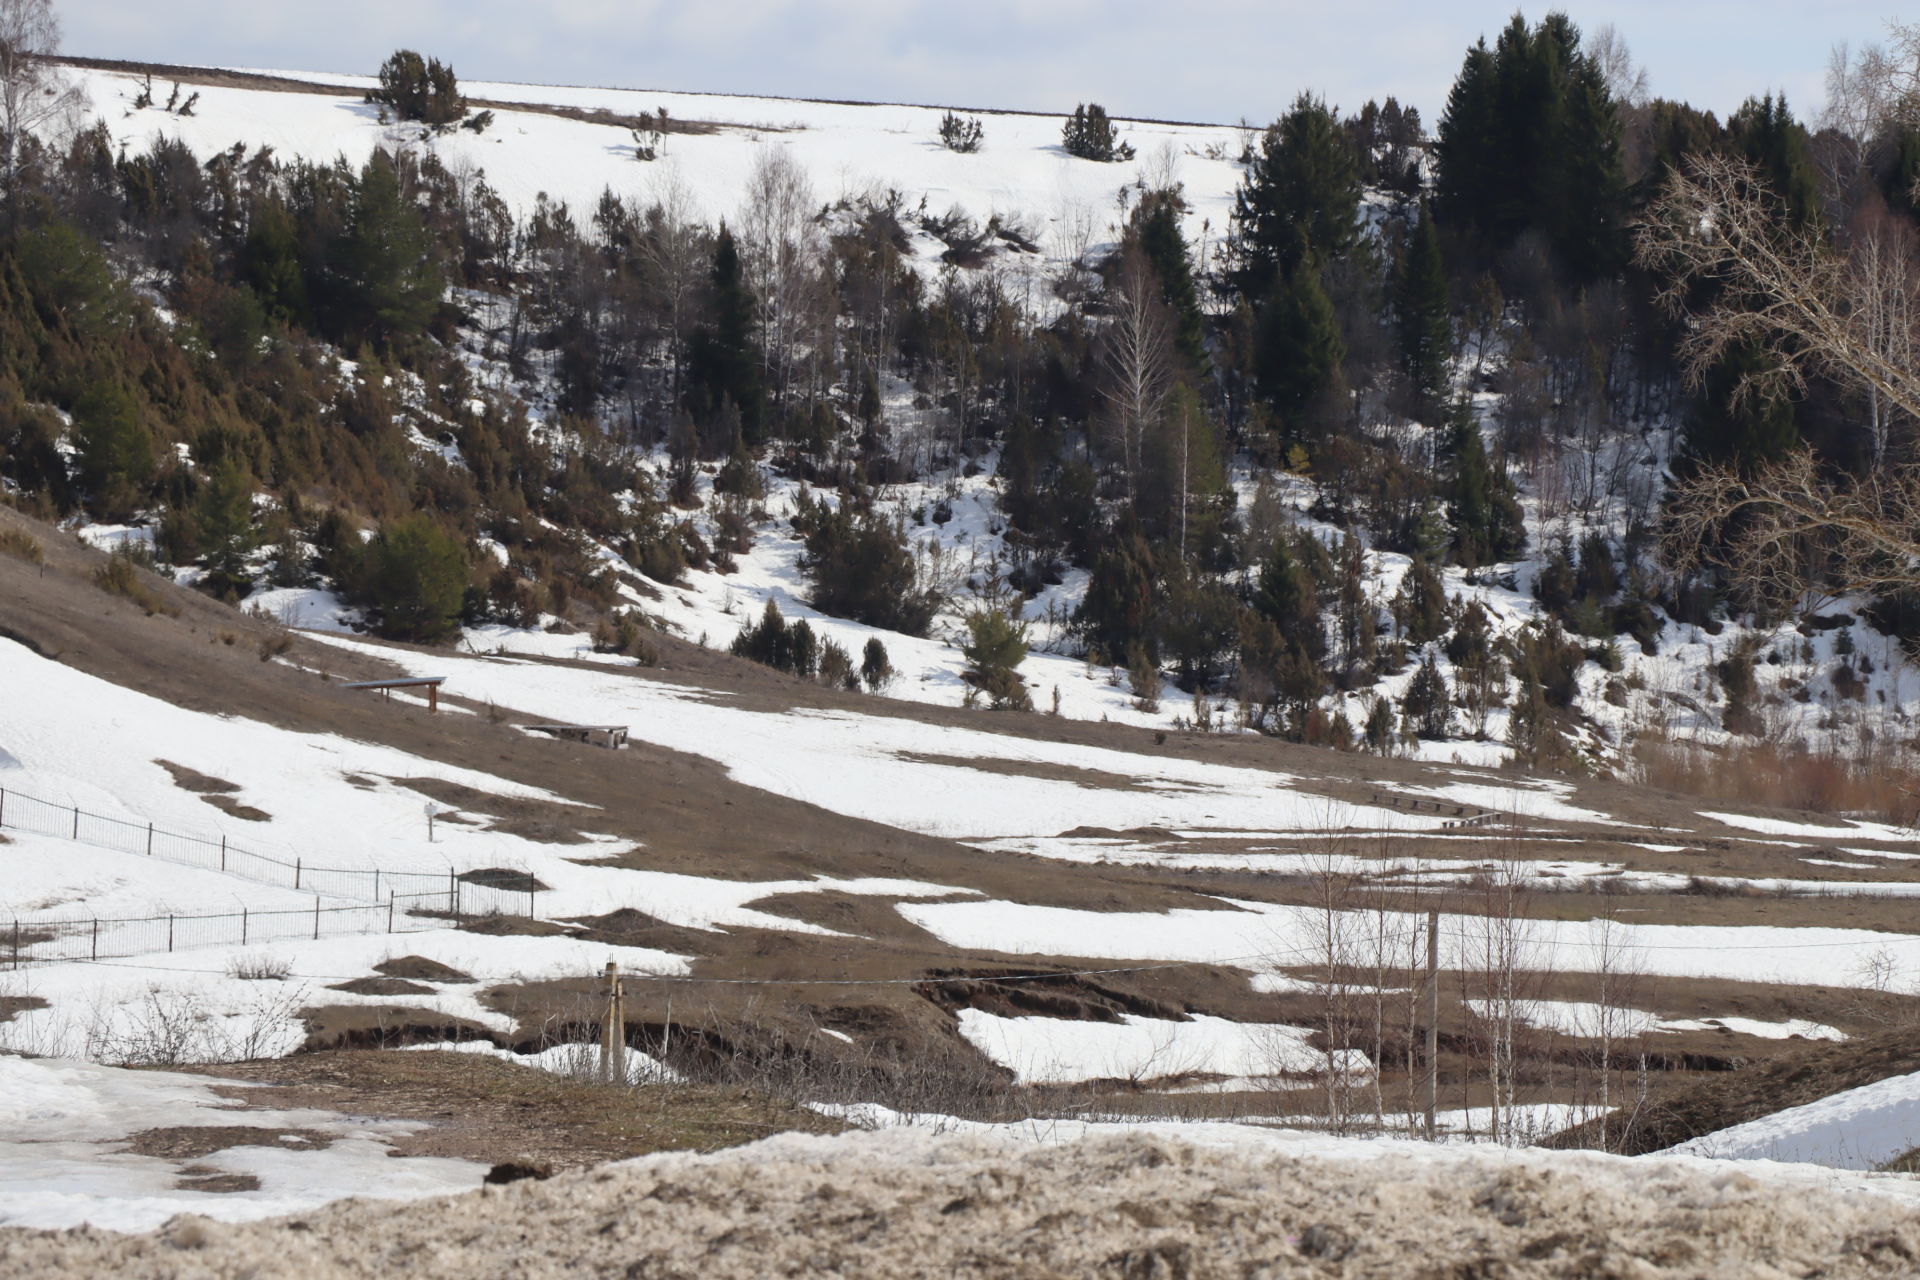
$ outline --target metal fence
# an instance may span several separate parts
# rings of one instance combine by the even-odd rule
[[[254,911],[247,909],[227,913],[14,920],[0,924],[0,957],[10,969],[33,963],[64,960],[97,961],[155,955],[197,948],[316,940],[327,937],[410,933],[445,927],[448,919],[462,916],[465,886],[457,886],[454,892],[412,897],[391,896],[386,904],[326,907],[318,897],[312,909]]]
[[[354,934],[416,931],[442,924],[407,924],[423,911],[454,918],[496,914],[537,914],[538,883],[530,875],[473,883],[451,869],[447,873],[314,866],[298,855],[288,859],[244,848],[223,835],[181,833],[144,822],[98,814],[0,788],[0,828],[26,831],[314,894],[313,908],[189,915],[51,920],[27,919],[0,923],[0,952],[17,963],[46,959],[107,959],[197,947]],[[326,898],[346,900],[354,905],[326,906]]]

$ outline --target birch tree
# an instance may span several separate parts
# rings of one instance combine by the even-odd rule
[[[27,138],[36,133],[64,127],[74,121],[85,107],[85,95],[52,59],[58,50],[61,36],[60,24],[49,0],[0,0],[0,185],[12,201]]]

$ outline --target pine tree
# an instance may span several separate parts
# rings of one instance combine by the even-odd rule
[[[1406,640],[1413,645],[1424,645],[1443,636],[1447,628],[1447,599],[1443,583],[1433,565],[1423,557],[1414,556],[1393,604],[1394,615]]]
[[[1285,116],[1268,129],[1236,195],[1232,217],[1238,261],[1228,278],[1242,297],[1255,302],[1267,295],[1283,277],[1291,276],[1310,259],[1325,264],[1344,256],[1356,242],[1360,188],[1353,150],[1336,117],[1323,102],[1303,93]]]
[[[1453,333],[1448,300],[1448,281],[1439,241],[1430,209],[1421,209],[1396,279],[1395,296],[1402,365],[1423,414],[1433,414],[1444,401],[1453,344]]]
[[[1410,734],[1430,740],[1441,740],[1447,738],[1451,725],[1453,699],[1444,676],[1439,670],[1433,654],[1430,650],[1423,657],[1401,701],[1403,723]]]
[[[343,283],[348,312],[342,319],[346,328],[355,335],[383,342],[422,331],[437,309],[445,287],[439,257],[418,206],[403,195],[392,158],[377,150],[359,175],[345,232],[336,254],[337,271]]]
[[[962,654],[968,666],[961,677],[974,690],[988,698],[990,706],[997,709],[1032,710],[1031,698],[1017,670],[1028,654],[1027,626],[998,608],[981,608],[967,615],[968,640],[962,645]]]
[[[1821,213],[1819,174],[1812,159],[1808,131],[1795,119],[1784,96],[1768,94],[1758,100],[1750,98],[1727,121],[1727,138],[1735,152],[1755,167],[1775,198],[1780,202],[1790,230],[1803,230],[1816,226]]]
[[[727,401],[737,406],[746,440],[755,444],[764,438],[764,395],[760,375],[760,361],[755,342],[755,302],[746,282],[736,239],[723,222],[717,236],[709,278],[712,321],[695,332],[689,354],[688,391],[689,408],[701,419],[711,419]]]
[[[414,513],[389,524],[368,544],[355,595],[368,606],[378,634],[390,638],[422,643],[437,643],[457,630],[467,579],[465,553],[461,543],[425,514]]]
[[[155,462],[151,436],[141,419],[139,402],[125,387],[111,381],[92,385],[72,407],[80,478],[90,496],[90,505],[96,516],[105,520],[118,520],[130,515],[152,477]]]
[[[1285,639],[1298,645],[1317,662],[1325,654],[1325,630],[1320,621],[1318,599],[1313,579],[1289,547],[1286,538],[1276,539],[1261,565],[1251,604],[1256,612],[1271,622]]]
[[[1468,401],[1457,402],[1450,424],[1446,450],[1450,465],[1449,517],[1453,532],[1452,545],[1456,562],[1468,568],[1515,559],[1525,548],[1524,516],[1504,468],[1496,471],[1487,458],[1481,431]]]
[[[1117,140],[1117,132],[1104,107],[1095,103],[1079,105],[1063,127],[1062,144],[1067,153],[1078,158],[1104,163],[1132,161],[1135,154],[1132,145]]]
[[[240,273],[258,295],[269,316],[280,323],[305,325],[310,321],[310,308],[293,220],[283,203],[277,200],[263,200],[254,209],[248,236],[241,253]]]
[[[1315,410],[1335,379],[1346,352],[1333,308],[1321,284],[1318,270],[1308,262],[1277,288],[1259,316],[1254,374],[1261,394],[1273,405],[1289,433],[1297,438],[1306,434]]]
[[[198,498],[195,512],[205,571],[202,587],[220,598],[243,596],[251,581],[246,559],[260,543],[253,515],[253,478],[236,458],[226,457],[215,466]]]

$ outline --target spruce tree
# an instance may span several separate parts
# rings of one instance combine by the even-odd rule
[[[973,610],[967,617],[968,639],[962,644],[962,654],[968,665],[962,677],[970,688],[987,697],[990,707],[1031,711],[1031,698],[1017,670],[1028,654],[1027,626],[996,607]]]
[[[377,150],[359,175],[345,232],[336,252],[336,268],[343,284],[348,312],[341,318],[349,334],[382,342],[421,332],[437,310],[445,285],[436,249],[418,206],[403,195],[392,158]]]
[[[420,643],[437,643],[457,631],[467,579],[464,546],[426,514],[414,513],[390,523],[367,546],[356,594],[373,616],[376,632],[384,637]]]
[[[1310,257],[1324,264],[1346,255],[1357,237],[1360,189],[1358,171],[1351,145],[1334,114],[1323,102],[1303,93],[1286,115],[1268,129],[1237,193],[1232,216],[1238,262],[1228,278],[1244,299],[1258,302],[1282,277],[1294,274]]]
[[[204,588],[220,598],[240,597],[251,584],[246,560],[260,540],[253,516],[253,478],[242,463],[230,456],[214,467],[196,502],[196,522],[203,551]]]
[[[1320,282],[1319,271],[1307,262],[1278,286],[1259,316],[1253,369],[1259,390],[1277,411],[1287,432],[1297,438],[1306,434],[1312,419],[1312,412],[1334,380],[1347,353],[1332,306]]]
[[[1446,739],[1451,725],[1453,699],[1444,676],[1439,670],[1433,654],[1430,650],[1423,657],[1401,701],[1401,712],[1407,731],[1412,735],[1432,740]]]
[[[755,302],[746,282],[736,239],[723,222],[716,239],[709,279],[712,320],[694,333],[689,359],[688,396],[690,409],[703,421],[711,419],[729,401],[738,409],[743,433],[750,444],[764,439],[764,396],[755,341]]]
[[[1433,414],[1444,401],[1454,340],[1448,302],[1448,281],[1439,241],[1430,210],[1421,209],[1396,279],[1395,296],[1402,365],[1423,414]]]
[[[1496,471],[1487,457],[1481,432],[1468,401],[1457,403],[1450,424],[1446,450],[1450,466],[1449,519],[1453,530],[1452,545],[1456,562],[1467,567],[1513,560],[1525,547],[1524,516],[1504,468]]]

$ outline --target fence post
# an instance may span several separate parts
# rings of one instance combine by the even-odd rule
[[[220,868],[223,873],[227,868],[227,844],[224,832],[221,837]]]
[[[379,881],[380,872],[377,866],[373,872],[373,899],[377,904],[378,892],[380,886]]]
[[[168,920],[168,944],[167,949],[170,954],[174,950],[174,916],[169,913]]]
[[[302,870],[302,859],[296,856],[295,874],[293,887],[298,890],[301,886]]]
[[[152,857],[153,848],[154,826],[150,821],[147,827],[146,855]]]
[[[4,788],[0,788],[0,827],[4,827],[5,799],[6,794]]]
[[[313,936],[314,940],[318,939],[320,932],[320,918],[321,912],[320,897],[316,895],[314,907],[314,917]]]
[[[1428,1000],[1426,1037],[1426,1090],[1425,1131],[1426,1141],[1437,1141],[1439,966],[1438,911],[1428,911],[1426,975]]]
[[[20,952],[20,925],[16,915],[13,921],[12,956],[12,968],[18,969]]]
[[[243,946],[246,945],[248,937],[248,913],[247,909],[243,907],[242,914],[242,933],[241,942]]]
[[[457,882],[454,871],[449,867],[449,903],[448,910],[450,915],[457,915],[457,901],[456,897],[457,887]]]
[[[389,896],[389,907],[387,925],[387,933],[392,934],[394,930],[394,893],[390,889]]]
[[[98,961],[98,934],[99,922],[97,917],[92,920],[90,960]]]
[[[73,815],[72,838],[77,841],[79,824],[80,812],[76,806],[74,806]]]

